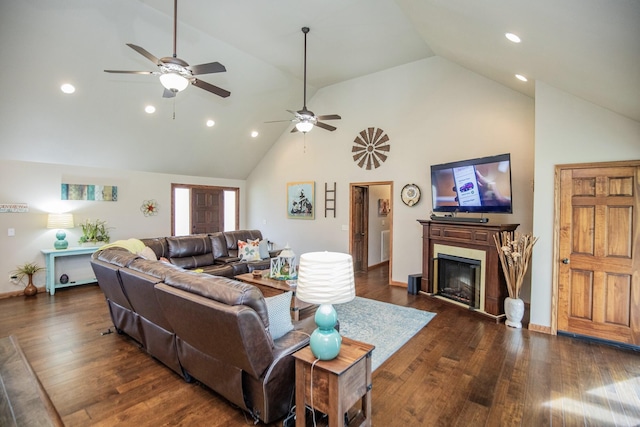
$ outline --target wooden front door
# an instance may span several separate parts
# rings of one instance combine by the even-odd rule
[[[191,200],[192,204],[191,216],[192,218],[192,234],[209,233],[223,231],[224,223],[224,193],[222,189],[199,188],[193,188]]]
[[[560,204],[558,254],[558,330],[597,338],[640,346],[640,219],[640,161],[578,166],[559,166]]]
[[[367,233],[368,229],[368,187],[362,186],[353,186],[352,191],[352,210],[353,208],[351,234],[352,232],[352,255],[354,262],[354,271],[359,272],[364,272],[368,271],[368,237]]]

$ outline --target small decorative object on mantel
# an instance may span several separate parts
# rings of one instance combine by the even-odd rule
[[[390,150],[389,137],[385,134],[383,130],[379,128],[370,127],[359,132],[359,134],[354,140],[354,144],[352,148],[353,159],[359,167],[369,170],[380,167],[383,162],[387,159]]]
[[[512,232],[504,231],[493,236],[505,278],[509,295],[504,301],[505,312],[507,319],[505,323],[509,327],[519,328],[523,327],[521,321],[524,314],[524,303],[519,297],[519,295],[525,275],[527,271],[532,254],[532,250],[538,238],[529,233],[524,234],[517,232]]]
[[[153,199],[149,200],[144,200],[141,207],[140,208],[141,212],[143,213],[145,217],[158,215],[157,214],[158,210],[158,206],[156,200]]]
[[[404,204],[410,207],[414,206],[419,202],[421,195],[421,190],[417,185],[413,184],[408,184],[403,187],[401,194],[401,198]]]
[[[277,280],[292,280],[297,278],[297,272],[295,264],[295,254],[291,249],[287,242],[287,244],[277,257],[271,259],[270,270],[270,277]]]
[[[24,290],[24,296],[33,296],[37,294],[37,287],[33,283],[33,275],[40,271],[44,270],[44,267],[39,266],[35,263],[26,263],[22,265],[17,267],[12,273],[12,280],[14,276],[17,283],[21,283],[26,276],[28,278],[28,282]]]
[[[103,245],[104,244],[109,243],[110,239],[108,228],[106,225],[106,221],[98,220],[92,221],[88,219],[80,225],[83,233],[78,242],[84,245],[89,244],[93,246]]]

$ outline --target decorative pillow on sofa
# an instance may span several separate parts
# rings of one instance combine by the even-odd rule
[[[248,239],[247,241],[238,240],[238,255],[241,259],[241,261],[256,261],[260,260],[259,243],[259,239],[252,240]]]
[[[269,322],[269,330],[274,341],[294,329],[293,328],[290,309],[291,305],[292,291],[288,291],[279,295],[265,298],[265,302],[267,307]]]
[[[260,259],[266,259],[270,258],[270,255],[268,247],[268,241],[264,239],[259,241],[259,253]]]
[[[149,260],[156,260],[158,259],[155,253],[150,247],[146,246],[136,254],[143,258]]]

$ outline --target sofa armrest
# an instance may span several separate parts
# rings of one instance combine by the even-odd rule
[[[228,264],[241,261],[241,258],[237,257],[225,256],[227,257],[220,257],[215,259],[214,262],[218,264]]]

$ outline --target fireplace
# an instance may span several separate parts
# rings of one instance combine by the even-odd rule
[[[452,300],[473,309],[481,309],[481,295],[483,291],[481,284],[481,260],[448,255],[440,253],[434,261],[436,264],[435,269],[437,272],[436,295]]]

